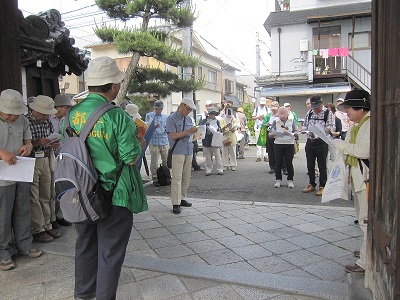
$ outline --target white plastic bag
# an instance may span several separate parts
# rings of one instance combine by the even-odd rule
[[[328,171],[328,179],[323,192],[322,197],[322,203],[326,203],[335,200],[340,199],[348,201],[349,200],[348,195],[349,184],[348,183],[348,177],[347,173],[344,159],[343,155],[338,155],[335,161],[331,165]]]
[[[243,134],[240,132],[237,131],[235,132],[238,143],[240,141],[244,138],[244,134]]]
[[[212,143],[211,146],[213,147],[217,147],[219,148],[223,146],[223,142],[224,138],[223,133],[219,132],[214,132],[213,135],[212,139]]]

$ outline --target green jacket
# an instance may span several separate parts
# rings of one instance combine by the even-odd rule
[[[138,167],[130,165],[141,153],[141,146],[136,137],[137,129],[133,120],[124,111],[119,108],[115,108],[104,114],[97,122],[86,141],[87,146],[103,187],[107,190],[111,190],[115,187],[112,204],[116,206],[127,207],[132,213],[137,213],[148,210],[147,200],[144,192],[142,179]],[[108,100],[97,94],[89,94],[82,102],[71,108],[69,116],[71,126],[79,133],[94,109]],[[115,188],[117,174],[122,166],[122,173]]]

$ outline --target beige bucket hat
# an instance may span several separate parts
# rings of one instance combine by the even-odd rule
[[[12,89],[6,89],[1,92],[0,97],[0,111],[6,114],[19,115],[23,114],[27,112],[27,108],[24,103],[22,95],[19,92]]]
[[[53,115],[53,114],[57,113],[57,111],[54,107],[54,103],[53,99],[47,96],[41,95],[39,95],[33,99],[32,100],[29,105],[29,108],[40,113],[47,115]]]
[[[100,86],[105,85],[111,83],[117,84],[121,82],[125,77],[125,72],[120,71],[116,63],[112,58],[105,56],[90,60],[88,67],[86,71],[86,82],[88,86]]]

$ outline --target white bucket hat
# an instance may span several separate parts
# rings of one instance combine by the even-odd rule
[[[33,110],[46,115],[52,115],[57,113],[57,111],[54,107],[54,103],[53,99],[47,96],[41,95],[36,96],[29,105],[29,107]]]
[[[10,89],[6,89],[1,92],[0,97],[0,111],[6,114],[19,115],[23,114],[27,112],[27,108],[24,103],[22,95],[17,91]]]
[[[182,103],[186,105],[193,110],[197,109],[196,108],[196,106],[191,98],[185,97],[184,97],[181,102]]]
[[[259,102],[261,105],[265,105],[267,100],[265,97],[261,97],[259,101]]]
[[[137,118],[141,119],[141,115],[139,113],[139,107],[135,104],[129,104],[127,105],[126,106],[125,111],[131,116],[136,119]]]
[[[112,58],[105,56],[90,60],[88,67],[86,71],[86,82],[88,86],[102,86],[110,83],[117,84],[121,82],[125,77],[125,73],[120,71],[116,63]]]

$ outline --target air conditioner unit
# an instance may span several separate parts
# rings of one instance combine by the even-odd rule
[[[300,40],[300,50],[301,52],[305,52],[309,51],[309,43],[307,39],[304,39]]]

